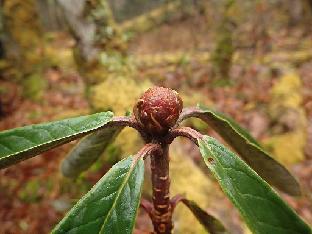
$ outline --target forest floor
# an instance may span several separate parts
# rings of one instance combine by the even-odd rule
[[[285,134],[296,131],[297,126],[293,126],[294,118],[291,114],[285,119],[280,113],[272,114],[274,95],[273,88],[285,76],[298,77],[300,102],[299,109],[303,111],[305,120],[305,147],[300,149],[304,157],[289,163],[285,160],[286,165],[301,183],[305,196],[298,198],[292,198],[286,195],[282,194],[289,203],[308,223],[312,224],[312,83],[312,75],[311,40],[312,34],[308,34],[299,28],[281,30],[270,34],[270,37],[260,39],[254,48],[242,49],[237,49],[233,66],[231,72],[231,86],[220,86],[211,79],[211,66],[204,57],[192,56],[185,62],[175,62],[182,60],[167,58],[187,54],[210,52],[213,46],[208,43],[213,39],[202,23],[196,29],[198,33],[194,33],[194,28],[201,19],[195,19],[187,21],[164,25],[152,31],[139,36],[130,45],[130,54],[146,62],[139,62],[139,75],[138,80],[149,79],[155,84],[170,87],[179,91],[191,99],[195,95],[201,101],[213,104],[215,108],[226,113],[250,130],[253,135],[263,143],[275,136]],[[40,156],[0,171],[0,207],[1,233],[48,233],[68,208],[70,203],[86,190],[100,178],[108,168],[104,168],[98,173],[91,172],[84,181],[78,181],[76,186],[84,186],[82,190],[68,186],[70,182],[63,180],[59,173],[59,163],[74,143],[70,143],[61,147],[49,151]],[[72,116],[87,113],[88,109],[88,104],[84,97],[84,89],[83,82],[74,67],[70,70],[64,71],[61,66],[47,69],[44,78],[47,82],[47,87],[40,101],[32,101],[23,97],[21,86],[7,78],[0,78],[1,119],[0,130]],[[232,208],[231,204],[223,197],[223,202],[214,203],[210,209],[220,213]],[[192,145],[186,143],[184,147],[196,163],[199,158]],[[239,217],[232,217],[238,228],[232,233],[242,233]],[[218,138],[217,134],[203,126],[202,131]],[[288,112],[288,107],[282,104],[275,104]],[[159,54],[158,59],[154,60],[155,54]],[[270,44],[271,48],[266,48],[265,44]],[[138,222],[145,222],[143,218]]]

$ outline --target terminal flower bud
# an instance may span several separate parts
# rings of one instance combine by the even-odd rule
[[[171,127],[173,127],[178,119],[183,107],[183,103],[181,99],[176,91],[168,88],[160,87],[154,87],[147,90],[140,98],[134,108],[134,113],[135,117],[139,123],[149,134],[154,135],[162,135],[166,134]]]

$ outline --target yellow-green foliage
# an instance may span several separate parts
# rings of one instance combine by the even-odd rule
[[[144,81],[139,83],[130,78],[126,77],[118,76],[111,75],[103,82],[91,88],[90,99],[92,107],[96,110],[100,110],[105,111],[109,110],[113,111],[115,115],[125,115],[126,111],[131,111],[135,103],[140,96],[145,91],[153,85],[148,81]]]
[[[72,48],[71,48],[67,46],[61,47],[57,44],[53,43],[57,38],[58,35],[55,33],[49,33],[48,37],[49,37],[44,49],[46,58],[47,58],[47,62],[52,66],[57,66],[62,68],[62,70],[66,71],[71,70],[76,68],[76,65],[74,60]]]
[[[177,142],[173,148],[170,153],[170,166],[171,188],[170,192],[171,196],[178,194],[183,194],[189,199],[193,200],[199,204],[204,209],[208,207],[209,203],[209,197],[211,197],[215,191],[213,187],[213,182],[209,180],[207,176],[199,169],[189,157],[184,153],[177,149],[180,142]],[[174,215],[174,227],[175,233],[188,234],[194,234],[207,233],[202,226],[196,219],[193,215],[183,204],[179,204],[176,209]]]
[[[263,63],[268,64],[271,66],[276,62],[278,66],[278,62],[288,63],[290,62],[293,64],[301,64],[305,62],[311,61],[312,57],[312,43],[308,41],[308,42],[303,41],[302,43],[304,44],[303,49],[296,51],[286,51],[288,52],[280,51],[274,51],[273,53],[265,55],[262,59]]]
[[[195,61],[196,63],[200,63],[204,64],[208,62],[210,58],[210,53],[205,51],[194,51],[190,52],[180,51],[177,51],[173,52],[165,52],[149,54],[144,54],[137,56],[134,57],[134,62],[138,67],[149,68],[160,66],[179,65],[189,64],[191,61]]]
[[[147,80],[139,83],[130,78],[123,77],[119,76],[114,76],[112,75],[103,82],[95,86],[91,90],[90,97],[90,101],[92,106],[94,110],[99,111],[105,111],[109,110],[113,111],[116,116],[125,115],[126,112],[131,111],[134,105],[137,100],[152,84]],[[142,142],[138,135],[134,130],[125,128],[117,138],[114,144],[122,149],[122,154],[132,154],[136,152],[142,144]]]
[[[301,106],[302,98],[301,90],[302,88],[302,84],[299,76],[295,73],[290,73],[285,75],[276,83],[272,89],[272,101],[269,108],[271,116],[278,121],[282,119],[287,115],[293,114],[295,117],[291,117],[291,121],[294,127],[290,132],[278,134],[273,136],[265,141],[265,143],[268,147],[271,150],[278,160],[285,164],[291,164],[300,161],[304,159],[304,154],[303,150],[306,143],[306,133],[307,119],[304,111]]]
[[[133,74],[136,70],[136,68],[133,60],[131,56],[126,56],[116,51],[112,51],[110,52],[101,52],[100,55],[100,64],[106,68],[107,72],[112,73],[114,72],[119,74],[124,74],[129,77],[129,74]]]
[[[80,73],[84,78],[87,85],[90,84],[98,84],[106,80],[110,76],[126,76],[128,77],[134,75],[136,71],[136,68],[133,60],[131,56],[126,55],[121,52],[123,51],[115,50],[106,50],[101,52],[97,54],[96,58],[95,58],[90,61],[86,61],[83,57],[79,48],[74,48],[74,58],[78,69]]]
[[[19,190],[18,197],[25,202],[33,202],[38,201],[39,198],[40,200],[40,195],[38,195],[38,191],[42,185],[42,181],[33,178],[33,179],[27,181],[23,186],[21,190]],[[46,181],[45,182],[46,184]]]
[[[25,48],[30,48],[40,42],[40,37],[38,21],[36,19],[37,15],[35,6],[35,2],[32,0],[11,0],[9,1],[4,1],[3,9],[3,13],[5,18],[5,22],[12,37],[17,41],[19,45]]]
[[[147,31],[160,24],[165,21],[168,17],[168,15],[177,12],[181,5],[181,1],[173,1],[171,2],[163,5],[143,15],[138,16],[133,19],[124,21],[120,26],[121,30],[124,31],[131,31],[136,32],[138,33]]]
[[[297,74],[293,73],[290,73],[285,75],[273,86],[271,93],[272,91],[272,102],[271,106],[273,110],[277,107],[290,108],[299,108],[302,101],[302,96],[301,92],[302,84],[300,78]]]
[[[40,29],[37,12],[36,11],[35,0],[11,0],[9,1],[4,1],[2,10],[4,18],[5,26],[5,30],[9,37],[8,47],[10,51],[9,54],[10,57],[15,60],[14,65],[18,64],[20,69],[24,72],[31,72],[37,64],[41,62],[42,58],[42,51],[40,48],[42,45],[42,33]]]
[[[304,131],[304,129],[300,129],[293,132],[283,134],[274,136],[266,140],[265,143],[269,149],[273,152],[273,156],[279,161],[286,165],[290,165],[297,162],[301,161],[304,159],[304,155],[303,150],[306,143],[306,135]]]
[[[46,87],[46,81],[43,76],[39,73],[34,73],[24,79],[23,82],[23,92],[24,96],[31,99],[35,101],[41,101],[39,100],[43,97],[44,91]]]

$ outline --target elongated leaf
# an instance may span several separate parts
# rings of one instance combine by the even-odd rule
[[[103,112],[95,114],[67,119],[59,121],[33,125],[0,132],[0,169],[9,166],[18,162],[24,160],[60,145],[71,141],[81,137],[104,126],[111,120],[113,116],[112,112]]]
[[[198,117],[204,121],[223,137],[226,142],[233,147],[246,163],[251,167],[264,179],[269,183],[284,192],[295,196],[300,195],[300,186],[296,180],[285,167],[275,160],[266,152],[261,148],[259,143],[245,130],[241,127],[232,119],[222,114],[202,106],[192,110],[190,115],[186,117]]]
[[[137,160],[133,157],[130,157],[115,164],[111,169],[68,213],[65,217],[55,228],[52,232],[54,234],[71,233],[80,234],[96,234],[100,233],[131,234],[133,229],[141,194],[141,188],[143,183],[144,173],[144,163],[141,158]]]
[[[281,234],[311,234],[311,230],[308,225],[304,223],[300,217],[285,203],[271,187],[260,177],[243,161],[236,155],[222,145],[213,138],[204,135],[203,140],[199,140],[200,151],[207,165],[217,179],[222,189],[229,198],[238,209],[252,232],[258,234],[268,233]]]
[[[210,234],[224,234],[228,233],[222,223],[217,219],[213,216],[209,214],[204,210],[202,209],[193,201],[183,198],[181,201],[188,207],[197,219],[204,227]]]
[[[64,176],[68,177],[73,178],[77,177],[80,173],[88,169],[101,155],[105,150],[110,143],[111,143],[124,127],[122,126],[104,127],[104,128],[89,135],[80,140],[80,141],[72,150],[62,163],[61,170]]]

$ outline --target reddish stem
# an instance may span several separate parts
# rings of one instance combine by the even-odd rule
[[[152,220],[154,228],[154,232],[158,234],[170,234],[173,228],[172,220],[172,216],[173,210],[175,206],[175,202],[170,200],[169,190],[170,186],[169,169],[169,145],[177,136],[181,136],[186,137],[193,141],[196,144],[198,144],[198,139],[201,139],[203,137],[200,133],[193,129],[186,127],[171,129],[168,134],[163,138],[158,140],[162,142],[160,145],[162,150],[153,151],[151,154],[151,169],[152,173],[153,201],[153,210],[148,212]]]
[[[113,119],[107,124],[110,126],[119,126],[130,127],[138,131],[144,140],[146,141],[147,137],[147,135],[140,125],[139,125],[137,121],[133,116],[129,117],[121,116],[116,116],[118,117],[113,117]]]
[[[188,118],[194,117],[198,117],[199,113],[200,114],[204,112],[197,107],[189,107],[187,108],[183,108],[183,109],[180,115],[178,121],[177,119],[176,126],[177,126],[184,120]]]
[[[203,135],[197,131],[189,127],[178,127],[180,128],[175,128],[171,130],[164,140],[167,144],[170,144],[176,137],[180,136],[185,137],[189,139],[194,143],[197,145],[198,145],[198,140],[203,138]]]
[[[152,221],[154,228],[155,233],[160,234],[170,234],[173,228],[172,219],[172,210],[170,201],[169,190],[170,185],[169,170],[169,163],[168,144],[164,144],[162,147],[162,152],[158,151],[154,151],[154,154],[151,155],[151,166],[152,176],[153,198],[153,204],[154,208],[152,212]]]

